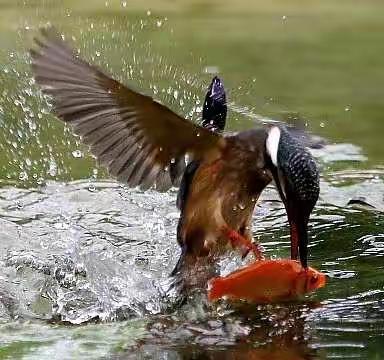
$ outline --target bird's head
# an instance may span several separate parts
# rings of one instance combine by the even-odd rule
[[[307,227],[310,215],[319,197],[319,172],[316,163],[311,155],[300,142],[291,135],[285,127],[281,126],[271,126],[268,130],[266,141],[266,151],[270,161],[268,167],[271,172],[280,196],[285,206],[290,226],[291,238],[291,259],[297,259],[299,254],[301,264],[307,269],[308,243]]]

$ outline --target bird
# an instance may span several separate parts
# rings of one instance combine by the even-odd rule
[[[308,224],[311,213],[318,199],[320,190],[318,165],[304,144],[283,125],[277,124],[227,134],[223,133],[227,112],[225,95],[219,78],[213,79],[203,110],[203,121],[200,125],[184,118],[156,100],[133,89],[112,78],[99,68],[82,59],[63,39],[53,27],[42,30],[30,52],[32,60],[31,65],[35,80],[45,94],[49,96],[53,111],[59,119],[70,126],[75,134],[88,146],[100,165],[105,166],[110,175],[130,187],[153,188],[158,191],[167,191],[171,186],[180,185],[177,203],[181,211],[177,234],[178,241],[181,247],[181,255],[173,273],[192,277],[198,273],[202,264],[215,262],[228,248],[228,244],[239,247],[243,255],[251,251],[257,256],[261,256],[257,245],[253,242],[251,227],[253,211],[260,195],[269,183],[274,182],[286,210],[290,229],[291,259],[300,261],[304,269],[308,269]],[[185,158],[190,159],[187,166],[183,163]]]

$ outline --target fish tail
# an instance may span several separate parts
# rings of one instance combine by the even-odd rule
[[[211,301],[217,300],[225,294],[225,282],[222,278],[218,277],[214,278],[209,281],[208,300]]]

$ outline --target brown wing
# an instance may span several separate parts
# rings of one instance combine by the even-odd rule
[[[110,174],[130,186],[140,185],[145,189],[155,184],[158,191],[165,191],[172,185],[170,169],[175,161],[186,154],[195,159],[200,159],[210,151],[219,150],[219,144],[224,144],[224,138],[181,117],[149,97],[136,92],[107,76],[97,68],[80,59],[76,53],[65,43],[53,28],[42,31],[42,39],[36,39],[37,49],[31,51],[33,69],[36,81],[42,87],[43,92],[53,97],[53,108],[59,118],[72,126],[75,134],[80,135],[85,144],[89,145],[91,151],[102,165],[106,166]]]

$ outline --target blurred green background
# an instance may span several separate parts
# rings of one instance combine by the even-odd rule
[[[261,115],[279,119],[288,119],[293,115],[308,123],[311,130],[333,142],[344,142],[359,145],[369,160],[358,167],[370,168],[383,164],[382,154],[384,75],[382,60],[384,37],[384,2],[376,0],[342,0],[204,1],[189,0],[125,1],[98,0],[83,2],[66,0],[22,1],[10,1],[0,0],[0,125],[2,129],[0,136],[0,177],[4,183],[15,183],[30,186],[50,178],[67,180],[95,176],[94,164],[82,147],[68,132],[63,137],[63,126],[46,114],[47,106],[31,80],[28,52],[40,27],[49,23],[57,27],[79,49],[88,60],[98,64],[119,79],[152,94],[181,114],[196,120],[200,117],[201,101],[212,74],[217,72],[224,80],[232,110],[230,114],[230,129],[241,129],[253,126],[253,117]]]

